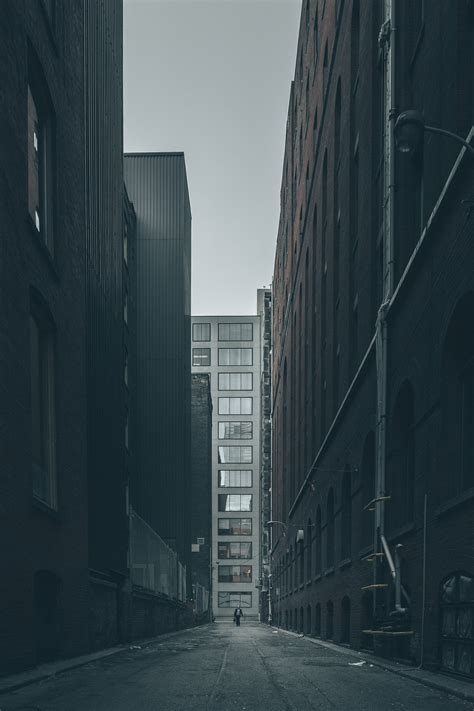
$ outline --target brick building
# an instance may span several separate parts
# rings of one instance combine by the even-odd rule
[[[473,676],[474,577],[473,378],[474,341],[467,325],[474,315],[473,179],[474,161],[456,141],[429,132],[412,158],[395,151],[392,123],[402,109],[420,109],[428,124],[447,129],[470,141],[472,135],[474,90],[473,77],[465,70],[473,61],[473,8],[471,2],[353,0],[303,1],[294,80],[291,87],[281,193],[281,211],[275,260],[273,318],[273,509],[272,544],[274,620],[285,627]]]
[[[210,592],[212,511],[212,405],[209,373],[194,373],[191,377],[191,456],[190,505],[190,536],[192,551],[189,569],[190,583],[194,586],[198,585]],[[196,592],[193,597],[196,601]]]
[[[56,657],[78,654],[88,649],[88,555],[86,394],[85,225],[84,76],[84,13],[82,4],[44,2],[3,2],[0,25],[0,151],[2,168],[0,172],[0,363],[0,448],[3,454],[0,481],[0,509],[2,574],[0,585],[0,671],[4,673]]]

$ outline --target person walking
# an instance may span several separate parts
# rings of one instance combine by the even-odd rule
[[[236,626],[240,626],[240,620],[243,615],[243,612],[241,608],[239,607],[234,610],[234,621],[236,625]]]

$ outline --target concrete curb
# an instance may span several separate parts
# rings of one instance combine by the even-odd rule
[[[467,682],[448,677],[441,677],[434,672],[432,672],[414,667],[406,666],[395,662],[391,663],[379,657],[373,656],[364,652],[360,652],[337,644],[316,639],[278,628],[273,628],[279,632],[311,643],[365,662],[374,666],[402,677],[414,681],[423,685],[456,697],[462,700],[474,703],[474,686]],[[468,687],[472,686],[472,690],[469,688],[461,688],[461,685]]]
[[[129,650],[134,647],[144,648],[158,642],[163,642],[168,639],[206,627],[209,623],[164,634],[157,637],[134,641],[129,643],[106,649],[93,653],[59,661],[37,667],[30,670],[13,675],[0,678],[0,696],[15,691],[19,689],[56,676],[68,671],[73,670],[102,659],[120,654]]]

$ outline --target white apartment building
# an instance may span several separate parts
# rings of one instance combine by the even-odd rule
[[[192,373],[210,373],[213,410],[212,421],[212,609],[216,618],[232,617],[234,609],[240,605],[246,617],[257,617],[259,612],[260,556],[260,453],[262,346],[260,316],[192,316]]]

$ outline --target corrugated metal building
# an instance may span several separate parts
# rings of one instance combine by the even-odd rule
[[[135,510],[161,537],[179,553],[182,562],[189,560],[188,495],[190,452],[190,314],[191,260],[191,214],[184,157],[182,153],[126,154],[124,161],[125,183],[137,217],[137,472],[130,484],[130,499]]]

